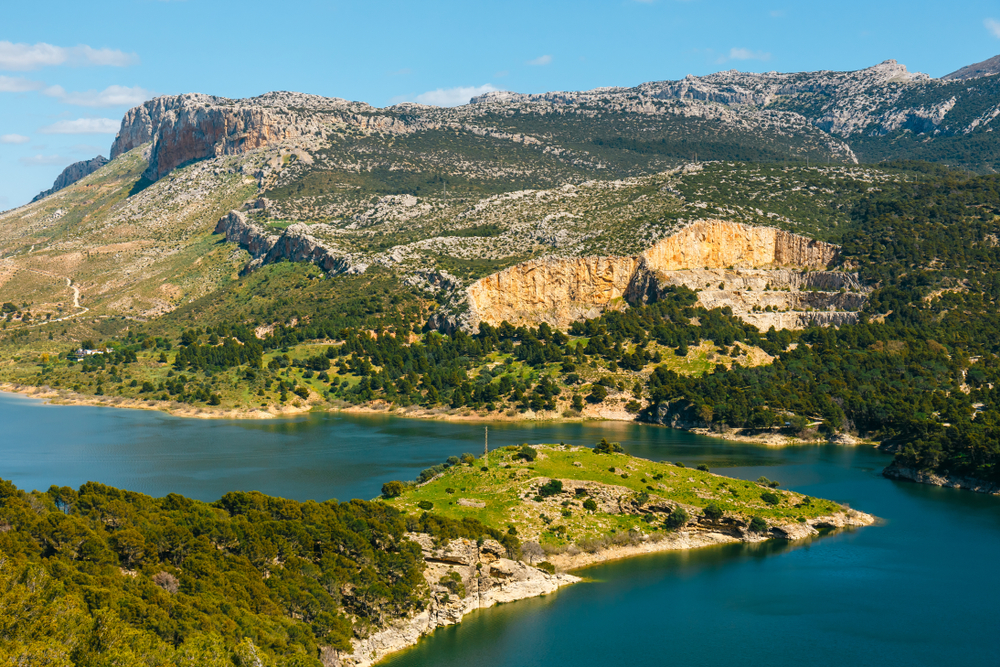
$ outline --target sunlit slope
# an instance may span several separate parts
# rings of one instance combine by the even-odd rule
[[[256,181],[240,173],[238,157],[192,164],[139,191],[137,184],[146,165],[142,147],[125,154],[83,180],[47,198],[0,215],[0,300],[20,305],[28,303],[34,318],[63,317],[90,308],[89,316],[117,316],[146,318],[166,312],[219,286],[243,265],[245,258],[239,250],[219,244],[212,232],[221,213],[240,204],[256,192]],[[74,307],[73,285],[80,289],[79,308]]]

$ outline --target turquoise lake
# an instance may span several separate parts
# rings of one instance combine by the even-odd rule
[[[622,442],[628,452],[647,458],[707,465],[722,474],[754,480],[762,474],[800,492],[836,500],[880,517],[879,525],[791,544],[774,542],[651,555],[592,567],[580,572],[589,580],[551,595],[476,612],[383,663],[396,667],[425,665],[478,667],[648,665],[881,665],[1000,665],[1000,567],[1000,497],[885,480],[878,474],[890,457],[869,447],[806,446],[777,449],[726,442],[659,427],[617,423],[559,424],[495,424],[489,424],[490,448],[517,443],[563,442],[589,445],[604,437]],[[412,479],[421,470],[451,455],[482,450],[483,425],[321,414],[280,421],[208,421],[173,418],[160,413],[89,407],[49,406],[21,397],[0,393],[0,476],[28,489],[96,481],[157,496],[174,492],[210,501],[231,490],[253,490],[303,500],[372,498],[387,479]]]

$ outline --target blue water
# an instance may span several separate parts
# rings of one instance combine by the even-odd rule
[[[1000,665],[998,598],[1000,594],[1000,499],[975,493],[890,481],[877,475],[889,457],[867,447],[810,446],[775,449],[720,441],[657,427],[615,423],[607,424],[490,424],[490,447],[523,442],[591,444],[602,437],[621,441],[630,453],[652,459],[704,463],[720,473],[754,480],[762,474],[802,493],[836,500],[881,517],[880,525],[792,544],[773,542],[651,555],[582,570],[589,582],[562,589],[555,594],[480,611],[387,661],[390,666],[480,667],[646,665],[831,665]],[[94,480],[159,496],[172,491],[210,501],[233,489],[251,489],[299,499],[374,497],[385,479],[405,479],[452,454],[481,450],[483,426],[335,415],[311,415],[295,420],[257,422],[181,420],[157,413],[86,407],[55,407],[0,394],[0,475],[27,489]]]

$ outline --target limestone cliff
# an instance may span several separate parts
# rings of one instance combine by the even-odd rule
[[[237,100],[199,94],[189,94],[158,97],[128,111],[125,115],[111,150],[112,159],[144,143],[153,142],[148,166],[143,175],[148,181],[155,181],[177,167],[196,160],[226,155],[235,155],[292,138],[321,133],[323,124],[320,113],[345,110],[352,107],[369,108],[362,104],[352,104],[336,98],[325,98],[302,94],[277,92],[251,99]]]
[[[312,262],[330,274],[352,274],[363,273],[368,266],[354,260],[350,254],[341,252],[317,239],[311,233],[323,225],[292,224],[279,235],[271,233],[239,211],[231,211],[217,222],[214,233],[225,235],[226,240],[238,244],[250,253],[252,260],[244,269],[244,273],[251,271],[259,266],[283,260]]]
[[[141,145],[152,141],[159,126],[167,114],[186,105],[213,105],[229,101],[220,97],[194,93],[190,94],[157,97],[127,111],[123,118],[122,123],[110,150],[111,160]]]
[[[67,187],[96,171],[108,163],[109,160],[99,155],[94,158],[87,160],[74,163],[68,166],[55,180],[52,188],[40,193],[32,199],[32,203],[38,201],[49,195],[54,193]]]
[[[732,267],[750,268],[773,267],[793,267],[805,269],[824,269],[837,258],[837,246],[773,228],[752,226],[718,220],[705,220],[696,223],[660,241],[641,255],[645,268],[655,271],[670,271]]]
[[[300,124],[287,116],[265,108],[185,105],[164,114],[153,136],[153,145],[148,167],[143,176],[153,182],[175,168],[190,161],[223,155],[233,155],[297,136],[311,129],[308,123]]]
[[[536,324],[543,321],[563,329],[577,319],[596,317],[607,308],[657,298],[667,288],[683,285],[698,291],[701,304],[707,308],[731,306],[735,314],[761,328],[802,328],[813,322],[823,325],[855,321],[866,297],[856,275],[823,270],[838,258],[839,247],[772,228],[752,226],[717,220],[705,220],[692,224],[635,257],[601,257],[531,260],[474,282],[467,290],[471,327],[482,321],[495,325],[507,321],[515,325]]]
[[[470,303],[481,320],[497,324],[505,320],[517,324],[532,321],[548,321],[562,326],[576,319],[597,317],[610,303],[623,298],[639,264],[638,258],[616,257],[589,257],[563,260],[547,259],[525,262],[472,283],[468,291]]]

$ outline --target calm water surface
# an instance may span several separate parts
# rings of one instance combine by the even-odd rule
[[[871,449],[817,446],[774,449],[723,442],[657,427],[612,423],[579,425],[490,425],[490,447],[528,441],[591,444],[603,436],[622,442],[630,453],[652,459],[704,463],[724,474],[751,479],[763,474],[797,491],[836,500],[882,517],[882,525],[820,538],[806,543],[739,545],[642,557],[583,570],[590,581],[547,596],[477,612],[387,662],[393,667],[424,665],[478,667],[648,665],[881,665],[1000,665],[1000,567],[1000,498],[890,481],[877,476],[889,458]],[[310,415],[301,419],[266,422],[181,420],[157,413],[85,407],[54,407],[0,393],[0,475],[27,489],[96,481],[159,496],[172,491],[210,501],[231,490],[244,488],[298,499],[373,498],[385,479],[406,479],[450,455],[481,450],[483,426],[335,415]]]

